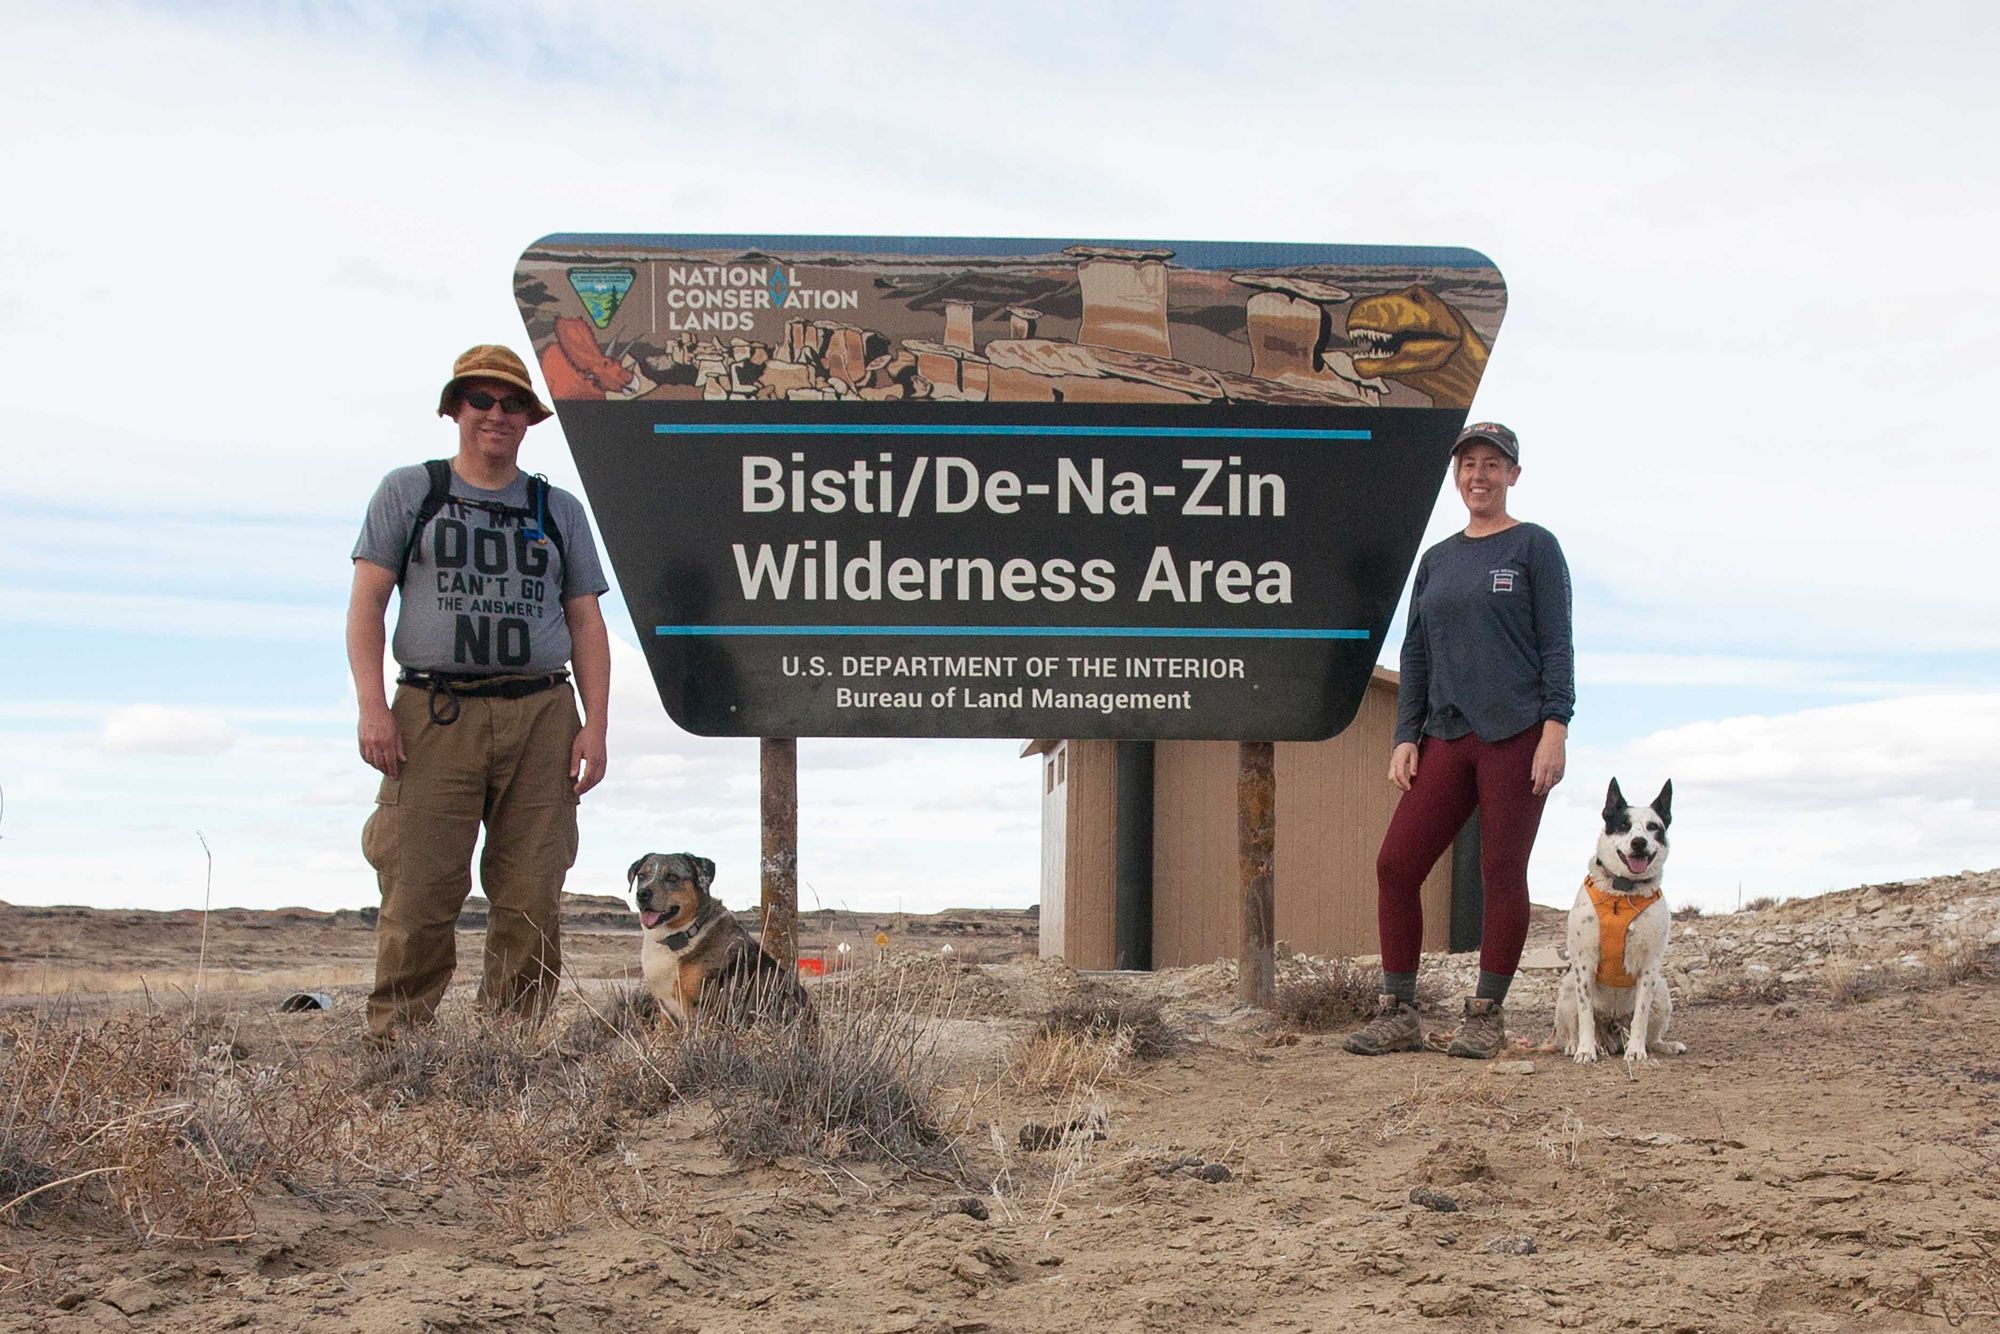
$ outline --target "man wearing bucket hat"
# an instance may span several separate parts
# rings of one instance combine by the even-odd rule
[[[1421,883],[1475,810],[1479,813],[1483,902],[1481,957],[1475,994],[1464,1001],[1464,1019],[1446,1049],[1450,1055],[1486,1059],[1506,1050],[1503,1003],[1518,965],[1529,922],[1527,865],[1547,795],[1564,775],[1567,730],[1574,708],[1571,584],[1566,562],[1553,533],[1508,513],[1508,493],[1522,474],[1516,433],[1497,422],[1466,426],[1453,445],[1452,482],[1468,512],[1467,526],[1424,552],[1414,576],[1402,654],[1395,741],[1388,777],[1403,792],[1378,854],[1378,909],[1384,986],[1372,1021],[1345,1039],[1345,1050],[1369,1057],[1426,1045],[1415,1002],[1422,924]]]
[[[455,969],[455,922],[471,887],[470,859],[483,823],[486,832],[479,877],[490,906],[478,1002],[485,1011],[539,1018],[554,1000],[560,965],[558,896],[577,849],[577,802],[604,776],[610,644],[597,599],[608,588],[582,505],[574,496],[522,471],[516,461],[528,427],[549,418],[521,360],[505,346],[479,345],[458,357],[437,409],[457,427],[457,451],[451,458],[392,470],[376,490],[355,547],[346,641],[359,704],[359,751],[382,775],[376,809],[363,828],[363,848],[381,887],[375,984],[368,1001],[369,1026],[378,1038],[432,1017]],[[385,615],[392,589],[400,593],[392,650],[399,669],[392,702],[384,696]]]

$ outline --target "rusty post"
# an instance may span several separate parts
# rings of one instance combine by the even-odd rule
[[[1243,1003],[1269,1008],[1274,999],[1274,880],[1275,806],[1274,742],[1239,742],[1238,793],[1239,878],[1242,896],[1242,932],[1237,999]]]
[[[788,738],[761,738],[760,743],[761,874],[762,944],[767,951],[787,966],[794,964],[797,952],[797,740]]]

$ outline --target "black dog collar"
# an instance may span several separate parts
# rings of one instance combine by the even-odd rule
[[[1613,889],[1620,893],[1632,893],[1639,890],[1641,886],[1651,884],[1656,877],[1651,877],[1641,880],[1637,880],[1615,873],[1599,859],[1594,859],[1594,864],[1609,880]]]
[[[710,922],[718,915],[719,902],[715,902],[706,908],[684,929],[671,933],[664,937],[662,942],[669,950],[677,953],[686,948],[693,938]]]

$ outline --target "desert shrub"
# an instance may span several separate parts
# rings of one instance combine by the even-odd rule
[[[538,1074],[555,1064],[554,1054],[535,1045],[519,1026],[468,1014],[399,1032],[394,1043],[368,1049],[363,1057],[359,1088],[404,1106],[442,1096],[467,1107],[484,1108],[513,1103],[525,1093]]]
[[[1776,907],[1779,900],[1771,896],[1759,896],[1744,904],[1742,910],[1748,912],[1760,912]]]
[[[1304,959],[1279,982],[1274,997],[1274,1012],[1286,1024],[1309,1031],[1324,1032],[1349,1026],[1373,1015],[1379,997],[1381,980],[1379,967],[1363,964],[1350,957],[1340,956],[1329,959]],[[1441,1001],[1440,978],[1435,974],[1419,974],[1417,1000],[1419,1009],[1434,1009]]]
[[[1975,935],[1961,928],[1947,933],[1924,950],[1920,956],[1919,984],[1934,987],[1943,987],[1957,984],[1984,973],[1988,953]]]
[[[1728,966],[1715,969],[1691,982],[1688,999],[1691,1004],[1774,1004],[1787,999],[1787,988],[1777,973],[1769,971],[1755,971],[1739,966]]]
[[[1880,974],[1848,958],[1836,958],[1828,961],[1822,975],[1828,998],[1835,1005],[1849,1005],[1872,998],[1884,990]]]
[[[613,996],[586,1020],[536,1029],[483,1019],[468,1006],[448,1002],[435,1022],[377,1047],[354,1024],[300,1047],[282,1044],[256,1062],[231,1034],[153,1014],[91,1019],[51,1007],[0,1018],[0,1230],[34,1210],[124,1224],[140,1241],[211,1241],[255,1235],[255,1199],[280,1191],[330,1207],[353,1207],[384,1187],[460,1190],[510,1235],[549,1236],[596,1215],[629,1220],[662,1202],[625,1149],[639,1123],[683,1106],[683,1081],[708,1099],[724,1149],[744,1159],[798,1153],[823,1161],[847,1154],[960,1177],[955,1135],[945,1128],[933,1013],[915,1008],[821,1009],[819,1019],[744,1031],[705,1024],[688,1033],[646,1021],[646,1004],[634,993]],[[9,1210],[10,1201],[51,1186]]]
[[[1107,1033],[1052,1032],[1038,1029],[1011,1045],[1007,1073],[1016,1084],[1027,1090],[1070,1097],[1121,1081],[1132,1057],[1129,1029]]]
[[[122,1216],[145,1239],[206,1241],[240,1233],[249,1216],[247,1194],[268,1168],[272,1157],[251,1132],[212,1132],[201,1120],[212,1108],[215,1072],[237,1049],[232,1041],[216,1042],[213,1029],[172,1020],[156,1013],[87,1022],[65,1009],[8,1017],[7,1109],[0,1126],[0,1223],[13,1222],[19,1211],[36,1207],[70,1209],[85,1201]],[[55,1187],[17,1205],[20,1196],[43,1187]]]
[[[657,1001],[642,988],[627,986],[614,989],[601,1004],[590,1004],[568,1025],[562,1044],[566,1051],[580,1055],[590,1055],[622,1043],[639,1042],[660,1021],[660,1009]]]
[[[1003,1013],[1007,1008],[1005,989],[978,966],[964,966],[936,953],[907,951],[892,952],[879,959],[859,961],[839,969],[814,989],[826,1006],[841,1009],[878,1009],[965,1017]]]
[[[1347,1026],[1373,1014],[1381,988],[1379,971],[1343,956],[1330,960],[1277,986],[1274,999],[1274,1012],[1287,1024],[1310,1031],[1323,1032]]]
[[[1942,1320],[1947,1327],[1958,1328],[1978,1319],[2000,1316],[2000,1255],[1984,1239],[1972,1238],[1969,1244],[1974,1254],[1929,1267],[1906,1283],[1891,1288],[1882,1299],[1882,1308]]]
[[[851,1155],[907,1169],[960,1178],[964,1172],[955,1135],[945,1128],[935,1017],[919,1009],[878,1006],[828,1006],[823,995],[818,1010],[748,1028],[719,1023],[697,1023],[679,1038],[667,1067],[672,1084],[687,1097],[706,1097],[716,1113],[714,1129],[726,1152],[742,1161],[771,1160],[791,1154],[826,1163]]]
[[[0,1207],[29,1194],[58,1179],[49,1162],[49,1144],[40,1127],[11,1116],[0,1124]],[[20,1207],[32,1210],[38,1199],[27,1199]],[[0,1214],[0,1225],[17,1220]]]
[[[1180,1032],[1165,1019],[1161,1001],[1121,996],[1099,987],[1089,987],[1053,1006],[1045,1014],[1037,1030],[1045,1036],[1069,1036],[1123,1040],[1127,1051],[1137,1059],[1156,1059],[1172,1053],[1182,1041]]]
[[[1700,905],[1689,903],[1674,909],[1671,914],[1672,920],[1680,921],[1698,919],[1704,915]]]
[[[519,1235],[548,1235],[592,1211],[622,1213],[635,1180],[630,1173],[600,1173],[594,1160],[614,1147],[635,1111],[666,1107],[669,1087],[641,1053],[621,1049],[589,1063],[563,1061],[519,1029],[448,1011],[435,1026],[406,1032],[387,1050],[339,1040],[253,1066],[230,1036],[155,1014],[89,1021],[67,1013],[13,1016],[0,1117],[0,1206],[41,1185],[57,1185],[20,1208],[50,1207],[83,1217],[122,1219],[140,1239],[205,1242],[255,1235],[254,1198],[273,1189],[330,1203],[385,1184],[466,1182],[495,1217]]]

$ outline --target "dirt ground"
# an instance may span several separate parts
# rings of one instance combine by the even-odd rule
[[[2000,1327],[2000,874],[1991,873],[1858,891],[1675,925],[1677,1057],[1587,1066],[1526,1049],[1489,1064],[1418,1052],[1364,1061],[1324,1034],[1236,1005],[1230,964],[1092,979],[1031,958],[1033,921],[1009,913],[985,936],[974,912],[935,932],[919,919],[847,922],[856,986],[886,987],[904,974],[949,975],[953,999],[929,1032],[966,1172],[958,1178],[888,1169],[865,1157],[741,1162],[721,1151],[713,1105],[678,1102],[630,1119],[602,1166],[633,1181],[627,1205],[533,1236],[478,1206],[479,1182],[362,1181],[339,1199],[271,1192],[252,1201],[250,1234],[222,1244],[144,1243],[127,1221],[57,1208],[0,1220],[0,1328],[787,1331],[1573,1329],[1837,1331]],[[359,979],[331,984],[336,967],[366,963],[366,924],[304,919],[210,926],[208,967],[243,973],[206,1000],[230,1011],[246,1067],[285,1044],[359,1042]],[[187,971],[189,931],[134,914],[35,919],[53,910],[0,909],[15,1004],[31,1004],[24,968],[81,977],[111,950]],[[1023,1053],[1049,1007],[1087,990],[1157,1003],[1178,1044],[1163,1058],[1125,1056],[1053,1087],[1024,1073]],[[611,930],[577,950],[582,997],[627,974],[636,946]],[[1508,1006],[1515,1036],[1545,1036],[1555,973],[1525,971]],[[314,985],[320,967],[338,1003],[325,1014],[272,1014],[282,990]],[[1439,960],[1426,978],[1451,1008],[1474,960]],[[1531,958],[1559,941],[1561,913],[1537,912]],[[887,961],[873,959],[872,928],[896,927]],[[142,1003],[127,986],[89,1003],[112,1008]],[[1279,973],[1294,984],[1323,966],[1294,958]]]

